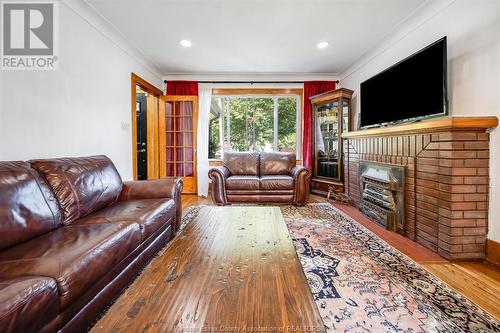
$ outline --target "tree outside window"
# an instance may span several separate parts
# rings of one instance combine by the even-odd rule
[[[297,116],[298,96],[242,96],[213,96],[212,105],[209,121],[209,159],[220,159],[224,151],[279,151],[296,152],[297,144]]]

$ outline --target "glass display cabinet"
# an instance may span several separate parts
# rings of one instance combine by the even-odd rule
[[[343,88],[341,88],[311,97],[313,113],[313,176],[311,182],[311,192],[319,194],[325,194],[329,192],[329,187],[334,186],[336,192],[344,192],[344,177],[343,141],[341,136],[343,132],[349,131],[350,121],[351,100],[353,91]]]

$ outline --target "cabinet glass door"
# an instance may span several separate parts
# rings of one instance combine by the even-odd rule
[[[315,130],[316,135],[315,142],[315,176],[336,179],[340,178],[339,166],[340,144],[340,138],[339,109],[339,101],[335,100],[326,104],[320,105],[316,107],[315,117],[317,127]]]
[[[342,132],[349,132],[349,118],[350,112],[349,107],[349,103],[347,100],[343,99],[342,100],[342,122],[343,120],[342,128]]]
[[[197,193],[196,156],[196,138],[197,118],[198,102],[196,96],[162,96],[160,104],[159,126],[160,138],[160,177],[182,177],[184,186],[183,193]]]

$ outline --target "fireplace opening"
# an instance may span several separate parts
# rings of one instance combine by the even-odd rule
[[[399,165],[385,164],[366,161],[360,161],[360,201],[360,210],[375,222],[389,230],[397,232],[403,235],[405,234],[404,205],[404,190],[405,168]]]

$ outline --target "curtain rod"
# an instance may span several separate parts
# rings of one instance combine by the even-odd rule
[[[247,83],[254,84],[284,84],[282,83],[291,84],[300,84],[305,82],[303,81],[198,81],[198,83],[206,83],[219,84],[217,83],[224,84],[228,83],[239,84],[243,84]],[[333,81],[337,84],[341,81],[338,80]],[[165,85],[169,81],[165,80],[164,80]]]

